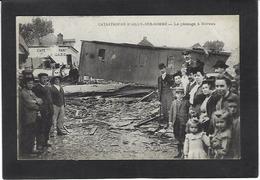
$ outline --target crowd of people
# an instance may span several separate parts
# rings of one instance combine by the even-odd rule
[[[57,135],[61,136],[63,135],[67,135],[68,131],[63,124],[65,113],[64,107],[65,107],[64,91],[60,84],[62,78],[59,76],[52,77],[50,81],[47,73],[41,73],[38,75],[39,83],[35,85],[34,77],[32,73],[24,73],[20,83],[19,96],[19,152],[21,156],[25,155],[29,155],[40,154],[46,151],[51,145],[49,142],[49,137]]]
[[[192,59],[190,53],[186,51],[182,53],[185,61],[178,72],[172,75],[167,73],[165,64],[161,63],[159,67],[161,74],[158,79],[158,84],[159,98],[161,105],[161,112],[162,116],[159,121],[160,127],[156,130],[160,132],[165,132],[167,128],[172,127],[174,136],[178,143],[178,153],[174,158],[195,159],[213,159],[240,158],[240,119],[239,110],[240,104],[239,96],[240,92],[239,77],[239,65],[237,65],[235,71],[237,75],[233,78],[226,70],[228,67],[224,61],[217,60],[216,64],[212,67],[215,69],[216,76],[208,77],[204,72],[204,63],[197,59]]]
[[[178,142],[178,153],[174,158],[195,159],[207,159],[211,158],[215,159],[236,158],[240,158],[240,118],[239,111],[240,103],[239,96],[240,92],[239,77],[239,65],[235,66],[236,77],[231,76],[226,70],[229,67],[222,61],[218,60],[213,67],[218,76],[209,77],[204,72],[204,63],[197,59],[192,59],[189,52],[183,52],[184,62],[179,70],[174,74],[168,74],[166,68],[165,64],[161,63],[159,67],[161,74],[158,79],[158,85],[159,99],[161,106],[160,110],[161,117],[159,121],[160,126],[157,131],[162,132],[166,131],[170,126],[173,130],[174,137]],[[39,83],[35,84],[34,78],[32,73],[24,73],[20,83],[19,96],[19,151],[21,155],[25,155],[42,154],[50,145],[49,138],[56,135],[63,136],[69,133],[64,125],[65,107],[64,91],[61,85],[61,76],[55,76],[49,80],[48,74],[42,73],[38,74]]]

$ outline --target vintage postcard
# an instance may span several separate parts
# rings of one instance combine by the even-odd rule
[[[171,15],[161,16],[16,16],[17,62],[17,115],[17,160],[210,160],[232,159],[237,160],[241,159],[240,129],[240,44],[239,15],[187,15],[183,16]]]

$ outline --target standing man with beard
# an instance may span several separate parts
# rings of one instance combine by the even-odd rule
[[[158,86],[159,96],[159,100],[161,104],[161,112],[163,116],[160,120],[159,124],[159,129],[160,129],[164,128],[165,130],[168,126],[169,122],[169,112],[171,105],[171,103],[173,99],[173,95],[171,90],[171,86],[173,86],[174,82],[172,76],[166,73],[166,67],[164,63],[160,63],[159,65],[159,69],[161,74],[158,78]]]
[[[50,87],[48,87],[48,74],[44,73],[41,73],[38,75],[39,79],[39,84],[36,85],[33,89],[33,91],[37,97],[42,99],[43,103],[40,108],[40,111],[41,117],[37,119],[37,133],[36,137],[37,145],[37,149],[42,151],[43,150],[51,146],[48,142],[50,129],[52,125],[53,107],[53,105],[50,91]]]
[[[228,109],[228,100],[231,99],[239,99],[238,96],[230,91],[231,84],[231,80],[223,76],[221,76],[217,78],[215,82],[216,92],[216,94],[220,96],[220,98],[217,103],[216,106],[216,110],[227,109]]]

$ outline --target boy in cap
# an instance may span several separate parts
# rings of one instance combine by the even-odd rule
[[[174,157],[177,158],[181,158],[183,154],[182,152],[183,150],[183,145],[185,137],[185,134],[186,124],[188,120],[189,113],[189,109],[190,105],[188,100],[184,98],[184,88],[182,87],[176,87],[174,88],[176,99],[172,101],[172,104],[170,109],[169,118],[170,125],[172,125],[174,130],[174,136],[177,141],[178,139],[178,154]]]
[[[172,87],[174,83],[172,76],[166,73],[166,67],[164,63],[160,63],[159,65],[159,69],[161,74],[158,78],[158,84],[159,100],[161,104],[161,111],[163,116],[160,120],[159,125],[160,123],[160,126],[158,130],[163,128],[167,128],[168,127],[169,115],[169,111],[173,96],[171,89],[171,85]]]
[[[39,119],[38,117],[37,123],[38,129],[36,138],[37,144],[37,149],[39,150],[43,150],[46,148],[51,146],[48,142],[49,138],[49,134],[52,123],[53,109],[52,99],[50,91],[50,87],[48,87],[48,74],[44,73],[40,73],[38,76],[39,80],[39,82],[33,89],[33,91],[37,97],[42,99],[43,100],[43,104],[41,105],[40,110],[41,117]]]
[[[51,135],[54,135],[54,132],[57,131],[57,135],[64,135],[68,134],[66,128],[65,128],[63,123],[65,115],[65,104],[64,91],[60,84],[61,77],[59,76],[55,76],[51,79],[51,83],[52,85],[50,89],[53,103],[53,108],[54,112],[53,117],[53,124],[51,130]]]

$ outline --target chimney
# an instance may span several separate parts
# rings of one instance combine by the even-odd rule
[[[147,37],[145,36],[144,35],[143,40],[147,40]]]
[[[62,45],[63,43],[63,34],[59,33],[57,36],[57,43],[58,45]]]

